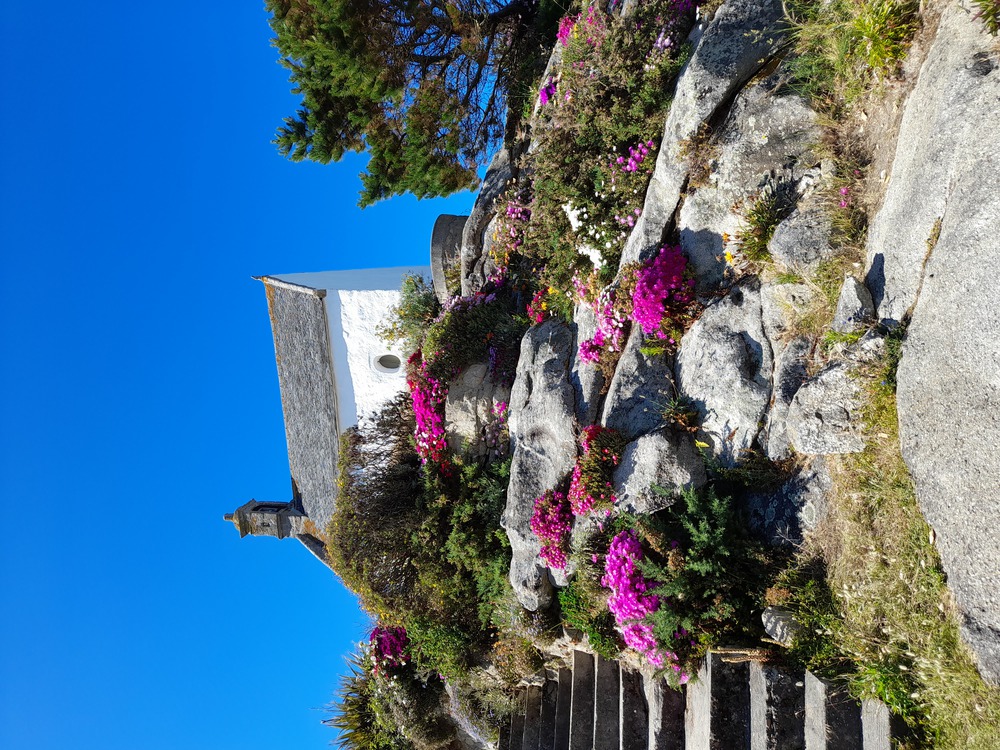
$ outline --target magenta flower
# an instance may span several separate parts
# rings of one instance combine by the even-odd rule
[[[662,340],[669,336],[663,329],[663,324],[671,307],[682,307],[691,301],[694,281],[683,278],[687,263],[679,247],[664,245],[656,256],[638,271],[636,287],[633,296],[632,319],[639,324],[646,336],[655,335]]]

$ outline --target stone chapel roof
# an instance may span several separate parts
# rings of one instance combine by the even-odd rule
[[[328,325],[323,292],[264,276],[260,279],[265,285],[274,342],[294,499],[321,531],[325,530],[334,510],[339,427],[337,399]]]

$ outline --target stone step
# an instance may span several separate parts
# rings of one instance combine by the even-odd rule
[[[569,750],[593,750],[594,738],[595,692],[595,663],[593,655],[580,651],[573,651],[572,690],[569,740]]]
[[[539,717],[538,744],[539,750],[549,750],[553,747],[556,721],[557,699],[559,684],[557,680],[547,679],[541,689],[541,704]]]
[[[541,703],[541,687],[532,685],[525,690],[525,708],[522,741],[519,750],[548,750],[539,744],[540,715]]]
[[[906,735],[906,726],[900,718],[892,715],[888,707],[882,701],[867,699],[861,703],[861,719],[864,750],[889,750],[893,745],[893,740]]]
[[[523,737],[524,723],[524,714],[523,705],[524,696],[519,696],[521,701],[520,705],[511,718],[509,734],[509,747],[513,750],[518,750],[521,746]]]
[[[751,661],[749,669],[750,693],[750,750],[805,750],[805,696],[804,671],[793,671]]]
[[[569,750],[570,725],[572,698],[572,672],[568,669],[560,669],[558,673],[558,679],[556,699],[555,726],[553,750]]]
[[[621,683],[620,706],[621,725],[620,726],[621,750],[648,750],[649,744],[649,711],[646,697],[643,677],[640,673],[622,668],[620,674]]]
[[[686,704],[685,693],[671,688],[664,679],[650,680],[645,683],[645,696],[648,708],[648,726],[646,747],[650,750],[685,750],[685,714]]]
[[[810,672],[806,672],[804,684],[805,692],[805,750],[859,750],[866,747],[863,736],[861,716],[861,707],[848,693],[845,686],[832,683],[816,676]]]
[[[507,721],[502,724],[499,731],[498,750],[510,750],[511,721]]]
[[[598,656],[595,665],[595,701],[593,750],[620,750],[621,744],[621,690],[620,667],[617,661]]]
[[[711,653],[704,660],[695,682],[687,686],[687,711],[685,719],[685,750],[750,750],[750,709],[749,666],[747,662],[726,662],[719,654]]]

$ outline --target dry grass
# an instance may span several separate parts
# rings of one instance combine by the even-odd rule
[[[867,445],[865,452],[831,461],[834,484],[831,515],[803,549],[804,559],[820,557],[826,562],[826,583],[832,593],[839,619],[829,632],[840,668],[852,663],[849,676],[853,692],[860,697],[879,697],[907,721],[916,734],[903,747],[963,748],[1000,748],[1000,691],[985,684],[976,671],[969,652],[960,639],[954,608],[928,527],[917,506],[913,484],[899,450],[898,431],[890,361],[862,375],[868,398],[866,411]]]

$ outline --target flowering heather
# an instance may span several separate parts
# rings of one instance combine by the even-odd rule
[[[662,667],[670,663],[680,684],[688,682],[688,675],[680,670],[676,654],[662,648],[654,636],[649,617],[661,607],[661,599],[655,592],[656,583],[646,579],[639,569],[639,562],[644,558],[641,544],[635,531],[627,530],[616,535],[610,544],[605,560],[605,574],[601,580],[601,585],[611,590],[607,606],[614,617],[626,644],[640,653],[655,667]]]
[[[594,509],[607,510],[616,500],[612,483],[613,473],[619,462],[624,445],[624,440],[618,431],[594,425],[584,428],[581,434],[580,441],[582,453],[578,458],[572,474],[568,497],[574,515],[582,516]]]
[[[447,444],[443,424],[443,415],[444,405],[447,394],[447,386],[430,374],[427,362],[422,360],[419,349],[409,360],[409,372],[407,383],[411,395],[416,425],[414,438],[418,455],[425,464],[429,461],[438,464],[444,461]]]
[[[607,33],[607,27],[604,16],[594,5],[590,5],[582,12],[575,15],[563,17],[560,21],[557,33],[557,41],[565,47],[568,47],[573,39],[584,39],[587,45],[593,48],[599,47]]]
[[[691,302],[694,281],[683,279],[687,262],[679,247],[665,245],[660,250],[657,256],[638,270],[633,298],[632,319],[639,324],[647,336],[654,335],[660,339],[668,339],[669,335],[664,329],[664,322],[674,314],[682,312],[682,308]],[[673,339],[669,339],[671,344],[675,343]]]
[[[539,92],[539,101],[542,106],[546,105],[554,98],[557,91],[557,81],[550,77],[547,82],[542,87]]]
[[[504,199],[506,206],[501,202],[497,215],[496,222],[490,254],[498,269],[498,273],[501,277],[505,276],[512,255],[519,254],[524,243],[526,229],[531,219],[532,211],[526,204],[527,196],[517,191],[510,191]]]
[[[652,139],[629,148],[628,158],[622,155],[616,157],[610,166],[624,173],[633,173],[638,171],[643,162],[655,145]],[[649,168],[647,164],[647,172]]]
[[[543,322],[547,314],[547,310],[548,306],[545,300],[547,289],[542,289],[535,293],[531,301],[527,304],[526,311],[531,322],[537,324]]]
[[[605,288],[598,296],[593,307],[597,322],[597,331],[592,339],[584,340],[579,347],[579,356],[584,361],[594,363],[599,360],[601,352],[606,348],[611,351],[617,352],[621,350],[627,329],[628,319],[615,306],[615,292],[609,288]]]
[[[573,519],[568,502],[564,493],[549,490],[535,500],[533,515],[530,522],[531,531],[543,542],[540,556],[549,567],[560,569],[565,568],[567,561],[566,549]]]
[[[564,16],[560,21],[557,33],[557,39],[560,44],[566,48],[572,35],[579,15],[572,16]]]
[[[370,637],[370,651],[374,674],[378,675],[392,669],[407,665],[407,652],[409,641],[404,627],[392,627],[377,625],[372,631]]]

